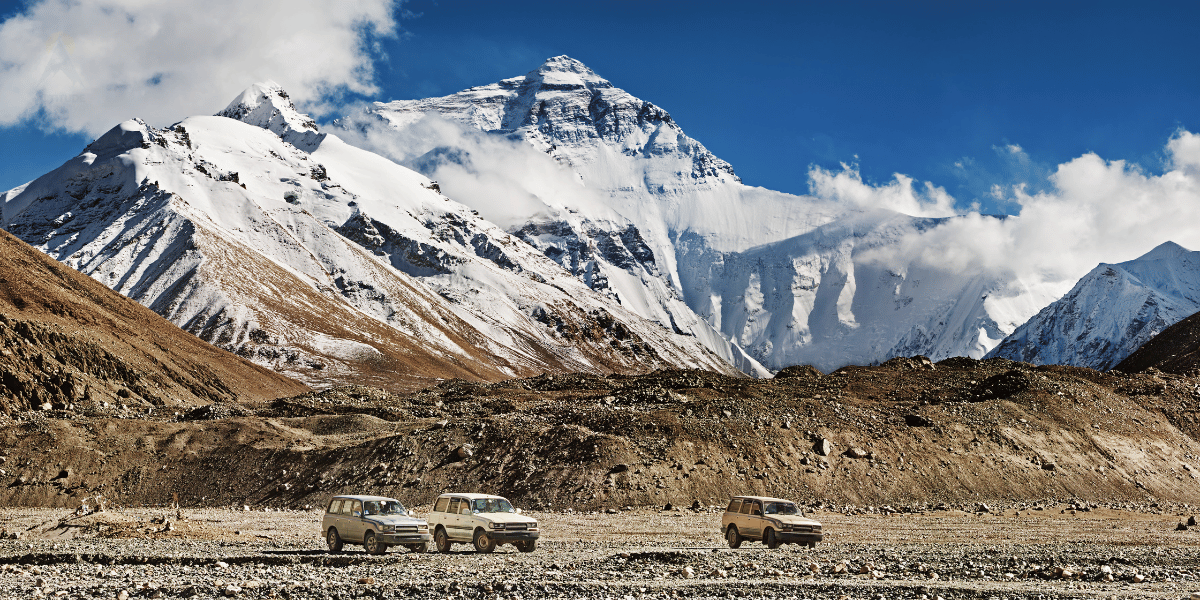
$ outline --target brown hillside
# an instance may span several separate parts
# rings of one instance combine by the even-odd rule
[[[827,376],[812,369],[789,369],[773,380],[754,380],[696,371],[662,371],[640,376],[559,375],[485,384],[451,381],[405,397],[365,388],[341,388],[248,407],[213,405],[172,418],[155,415],[130,419],[50,420],[0,427],[0,448],[7,448],[8,477],[0,477],[0,502],[17,506],[72,506],[98,494],[123,505],[168,503],[176,492],[185,505],[319,506],[334,492],[364,492],[396,496],[411,504],[427,503],[446,490],[497,492],[529,506],[619,507],[626,505],[721,503],[732,493],[756,492],[816,503],[905,506],[1075,498],[1095,502],[1193,502],[1200,494],[1200,455],[1197,380],[1173,375],[1102,373],[1087,369],[959,358],[932,365],[927,359],[896,359],[877,367],[849,367]]]
[[[84,275],[57,262],[0,229],[0,411],[9,415],[29,410],[50,411],[61,417],[120,414],[122,410],[142,413],[155,407],[170,409],[224,401],[260,401],[304,392],[309,388],[282,375],[266,370],[196,338],[145,308]]]
[[[1197,313],[1167,328],[1118,364],[1115,369],[1125,372],[1142,372],[1152,367],[1168,373],[1196,375],[1200,373],[1200,313]]]

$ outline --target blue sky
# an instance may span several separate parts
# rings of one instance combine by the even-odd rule
[[[1155,174],[1163,169],[1164,145],[1179,128],[1200,132],[1200,3],[950,2],[725,3],[705,2],[494,2],[413,0],[404,5],[400,36],[383,38],[374,65],[380,100],[442,95],[531,71],[550,55],[574,56],[617,85],[668,110],[689,134],[731,163],[746,183],[797,193],[807,192],[809,165],[836,169],[841,162],[856,162],[866,180],[883,183],[899,172],[943,187],[964,206],[979,199],[987,212],[1010,212],[1017,207],[989,199],[990,187],[1025,182],[1034,190],[1047,186],[1045,177],[1058,165],[1091,151],[1108,160],[1128,160]],[[92,136],[59,132],[48,134],[29,121],[0,130],[0,189],[19,185],[75,155]],[[0,15],[13,15],[21,3],[0,3]],[[241,89],[252,81],[219,83]]]

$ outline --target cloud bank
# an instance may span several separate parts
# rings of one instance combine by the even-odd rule
[[[1115,263],[1133,259],[1170,240],[1192,250],[1200,250],[1200,135],[1181,130],[1166,143],[1167,167],[1161,174],[1149,174],[1139,165],[1107,160],[1091,152],[1058,166],[1050,176],[1050,189],[1030,194],[1019,184],[1000,191],[1020,206],[1018,215],[1001,219],[969,213],[923,232],[914,232],[904,240],[900,252],[893,249],[877,260],[921,263],[954,271],[990,273],[1031,286],[1053,286],[1060,295],[1100,262]],[[889,190],[874,188],[878,194]]]
[[[238,0],[81,0],[39,0],[0,25],[0,124],[7,125],[33,120],[48,128],[98,135],[123,120],[137,116],[157,125],[168,124],[188,115],[215,113],[251,82],[272,79],[294,93],[294,100],[310,111],[321,112],[323,100],[347,92],[374,94],[372,59],[381,54],[375,39],[397,34],[396,0],[269,0],[248,3]]]

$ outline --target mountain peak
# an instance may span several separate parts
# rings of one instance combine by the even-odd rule
[[[297,110],[286,91],[278,83],[268,80],[251,85],[245,90],[217,115],[235,119],[271,131],[287,141],[296,145],[304,141],[309,141],[318,131],[315,121]]]
[[[567,72],[581,74],[596,75],[593,71],[581,62],[565,55],[560,55],[546,60],[536,71],[540,73],[553,72]]]
[[[1191,254],[1191,251],[1172,241],[1168,241],[1161,244],[1135,260],[1143,261],[1154,260],[1170,260]]]

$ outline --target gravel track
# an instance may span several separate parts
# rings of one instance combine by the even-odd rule
[[[20,532],[21,539],[0,541],[0,598],[401,598],[781,598],[1154,598],[1187,598],[1200,588],[1200,531],[1174,531],[1181,516],[1101,509],[1073,514],[1066,506],[1048,507],[1041,511],[1007,510],[984,514],[944,511],[904,515],[817,513],[827,532],[827,541],[813,550],[790,545],[771,552],[755,542],[730,551],[718,537],[719,512],[637,509],[616,513],[534,513],[544,530],[537,552],[525,555],[506,545],[491,555],[477,555],[463,544],[449,554],[417,554],[394,548],[379,558],[350,545],[342,554],[328,555],[320,541],[317,512],[132,509],[79,517],[61,509],[0,510],[0,528]]]

